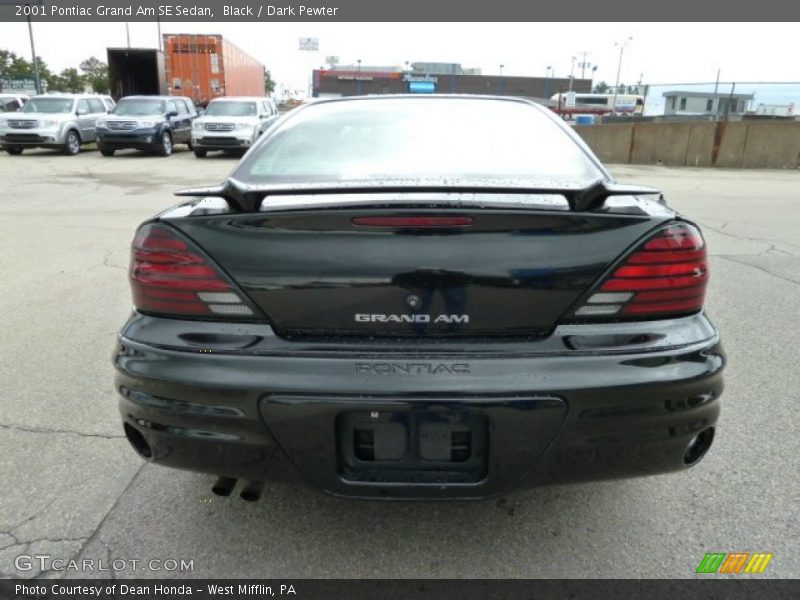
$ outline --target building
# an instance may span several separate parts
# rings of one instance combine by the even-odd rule
[[[742,115],[748,111],[750,102],[754,99],[754,94],[740,94],[686,91],[675,90],[664,92],[665,103],[664,116],[703,116],[722,117],[736,115]]]
[[[413,63],[411,70],[398,67],[377,67],[360,65],[317,70],[313,72],[313,97],[334,97],[376,94],[431,93],[456,94],[503,95],[525,97],[544,102],[555,94],[570,89],[570,78],[523,77],[475,74],[473,69],[463,69],[459,63]],[[579,93],[591,92],[592,83],[591,79],[573,79],[572,90]]]
[[[463,68],[460,63],[421,62],[415,62],[410,64],[413,72],[418,74],[441,75],[481,75],[481,68]]]

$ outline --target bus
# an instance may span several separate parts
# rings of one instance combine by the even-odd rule
[[[642,115],[644,111],[644,97],[640,95],[628,94],[616,94],[616,111],[613,106],[615,94],[577,93],[565,92],[553,95],[550,100],[550,108],[563,117],[568,119],[577,114],[587,114],[604,115],[614,113],[624,115]],[[574,95],[574,105],[569,101],[570,95]]]

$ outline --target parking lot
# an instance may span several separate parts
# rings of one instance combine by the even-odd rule
[[[702,224],[711,254],[710,316],[720,328],[729,359],[717,440],[708,457],[686,473],[640,479],[543,488],[478,503],[387,503],[336,499],[298,486],[269,485],[259,503],[211,495],[212,477],[145,464],[129,447],[120,426],[110,357],[116,333],[131,309],[126,273],[130,240],[138,222],[177,201],[170,193],[180,187],[218,182],[235,165],[235,159],[221,156],[198,160],[183,147],[166,159],[125,151],[109,159],[90,149],[73,158],[38,149],[17,157],[0,155],[0,305],[2,316],[0,354],[0,462],[3,488],[0,509],[0,576],[41,575],[37,563],[28,570],[14,570],[19,555],[47,554],[54,558],[191,560],[193,570],[182,572],[129,567],[118,574],[133,577],[571,577],[691,577],[706,552],[773,552],[766,577],[800,577],[800,410],[800,345],[800,171],[724,170],[628,166],[611,168],[621,181],[661,187],[671,204]],[[44,572],[48,576],[92,576],[83,572]]]

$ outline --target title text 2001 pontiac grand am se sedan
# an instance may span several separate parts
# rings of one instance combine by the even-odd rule
[[[548,110],[520,99],[459,96],[386,96],[319,101],[291,112],[268,131],[220,186],[179,191],[190,199],[141,224],[133,242],[130,278],[135,310],[119,336],[114,361],[125,433],[138,454],[159,464],[219,475],[215,491],[229,495],[238,478],[246,482],[241,496],[256,499],[265,481],[302,481],[334,495],[380,498],[481,498],[543,483],[633,476],[680,470],[699,462],[713,441],[725,360],[718,333],[703,311],[708,272],[705,243],[696,225],[669,209],[654,189],[618,184],[577,136]]]

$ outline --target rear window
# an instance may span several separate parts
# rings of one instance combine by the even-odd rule
[[[538,109],[525,103],[499,100],[430,98],[426,99],[383,99],[322,103],[305,108],[289,119],[240,165],[233,177],[247,183],[309,183],[382,181],[421,179],[481,186],[481,180],[538,181],[545,179],[594,180],[603,176],[597,166],[566,132]]]
[[[13,112],[18,110],[21,106],[19,102],[16,98],[0,97],[0,112]]]

